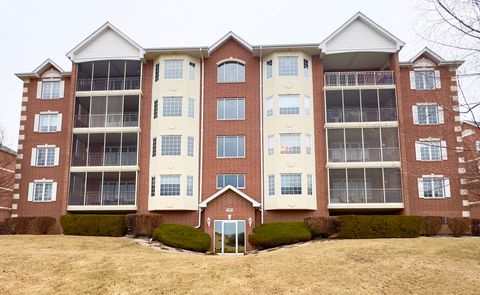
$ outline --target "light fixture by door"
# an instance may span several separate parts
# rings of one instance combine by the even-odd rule
[[[249,227],[251,227],[253,222],[253,221],[252,217],[249,217],[248,220]]]
[[[211,224],[211,220],[209,216],[206,221],[207,221],[207,225],[209,228]]]

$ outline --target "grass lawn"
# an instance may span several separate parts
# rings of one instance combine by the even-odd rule
[[[136,244],[133,240],[124,238],[60,236],[0,236],[0,294],[66,294],[70,293],[111,294],[283,294],[318,294],[322,293],[363,294],[381,293],[386,294],[422,293],[427,294],[480,294],[480,238],[430,238],[408,239],[348,240],[319,242],[299,247],[240,257],[210,256],[180,253],[159,252]]]

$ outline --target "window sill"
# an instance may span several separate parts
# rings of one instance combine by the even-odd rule
[[[223,82],[217,81],[218,84],[243,84],[247,82],[244,81],[228,82]]]

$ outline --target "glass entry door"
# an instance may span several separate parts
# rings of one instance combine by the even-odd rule
[[[215,252],[219,254],[243,254],[245,251],[245,220],[215,220]]]

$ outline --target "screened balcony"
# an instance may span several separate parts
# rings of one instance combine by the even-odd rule
[[[397,121],[397,115],[395,89],[363,89],[361,90],[328,90],[325,92],[326,96],[326,101],[327,123],[362,122]]]
[[[401,184],[400,168],[362,168],[360,169],[329,169],[329,204],[374,204],[403,203]],[[360,206],[354,206],[357,208]]]
[[[138,137],[138,133],[94,133],[92,134],[74,134],[73,142],[71,167],[100,166],[128,166],[137,165],[137,157]]]
[[[328,143],[328,162],[364,162],[387,161],[400,161],[399,151],[398,132],[398,128],[347,128],[343,129],[327,129]]]
[[[139,95],[129,95],[127,96],[105,96],[83,97],[76,97],[75,104],[74,127],[77,128],[113,127],[138,127],[139,119]]]
[[[77,80],[77,91],[95,91],[118,90],[135,90],[141,88],[141,61],[133,61],[113,60],[111,61],[100,61],[80,63],[78,65]]]
[[[376,86],[393,85],[395,84],[393,71],[356,71],[354,72],[324,72],[324,78],[325,86],[335,86],[339,87],[352,86]]]
[[[83,172],[79,173],[70,173],[70,183],[68,205],[71,206],[111,206],[136,205],[136,189],[137,177],[136,172]]]

